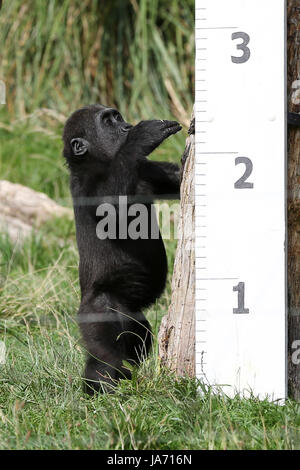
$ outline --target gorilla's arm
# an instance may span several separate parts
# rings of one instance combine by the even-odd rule
[[[145,159],[139,160],[138,169],[139,180],[146,182],[147,186],[152,194],[158,197],[161,196],[165,199],[180,199],[180,170],[178,165],[172,163],[152,161]]]
[[[176,121],[160,120],[149,120],[147,121],[142,121],[135,126],[134,126],[129,130],[126,144],[122,148],[120,154],[132,156],[137,159],[147,156],[151,153],[168,137],[178,132],[183,128]]]

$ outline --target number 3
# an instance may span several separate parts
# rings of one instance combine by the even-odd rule
[[[248,45],[250,41],[250,37],[247,33],[241,32],[237,32],[232,34],[232,40],[239,39],[243,39],[243,43],[236,46],[238,50],[242,50],[243,51],[243,55],[239,57],[231,56],[231,59],[233,63],[239,64],[247,62],[249,60],[251,53],[250,49],[246,46]]]

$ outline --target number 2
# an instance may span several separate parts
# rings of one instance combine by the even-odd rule
[[[248,45],[250,41],[250,37],[247,33],[241,32],[236,32],[232,34],[232,40],[238,39],[242,39],[243,43],[236,46],[238,50],[242,50],[243,51],[243,55],[239,57],[231,56],[231,59],[233,63],[239,64],[244,63],[248,61],[251,55],[251,51],[250,50],[247,46]]]
[[[254,188],[254,184],[247,181],[253,170],[253,164],[251,160],[249,158],[245,157],[237,157],[235,160],[235,165],[241,164],[241,163],[245,164],[246,167],[245,172],[241,178],[237,181],[236,180],[235,185],[234,184],[235,189],[252,189]]]

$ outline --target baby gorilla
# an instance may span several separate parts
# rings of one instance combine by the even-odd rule
[[[165,286],[167,271],[166,253],[152,206],[154,198],[178,198],[180,189],[180,172],[178,166],[171,163],[150,161],[145,158],[168,137],[180,131],[181,127],[177,122],[158,120],[143,121],[135,126],[128,124],[117,110],[100,105],[93,105],[79,109],[70,116],[65,125],[63,137],[64,143],[64,153],[70,172],[70,183],[75,215],[77,241],[80,259],[79,270],[81,297],[78,319],[84,342],[88,354],[84,377],[85,391],[90,394],[96,391],[112,391],[118,380],[131,377],[130,370],[123,361],[137,365],[148,354],[152,341],[151,327],[142,312],[160,296]],[[116,226],[112,237],[101,237],[96,229],[104,214],[100,207],[107,208],[109,203],[114,210]],[[127,231],[138,202],[146,211],[146,222],[143,228],[143,237],[129,237]]]

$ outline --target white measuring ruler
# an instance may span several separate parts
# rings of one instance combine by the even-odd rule
[[[286,227],[286,124],[285,101],[286,88],[285,67],[285,0],[196,0],[196,158],[195,173],[196,195],[196,224],[195,239],[196,261],[196,370],[197,376],[212,385],[221,385],[226,393],[232,396],[236,391],[247,395],[252,392],[262,398],[279,399],[286,397],[286,262],[285,249]]]

